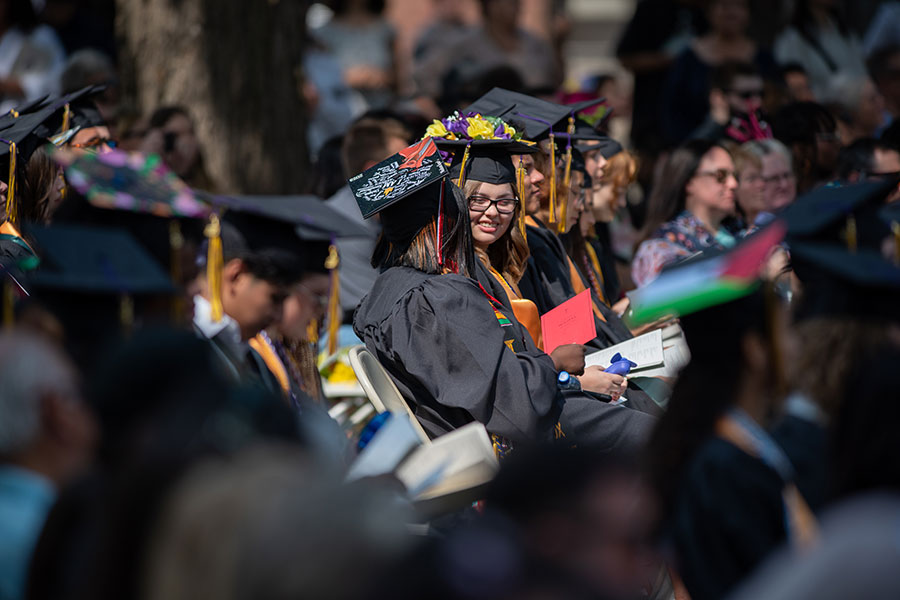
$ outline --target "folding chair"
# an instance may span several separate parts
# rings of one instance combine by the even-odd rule
[[[369,400],[377,412],[390,412],[396,414],[408,414],[413,427],[424,444],[430,444],[430,439],[418,421],[414,413],[400,393],[388,374],[373,355],[362,345],[357,345],[349,350],[349,360],[359,382]]]

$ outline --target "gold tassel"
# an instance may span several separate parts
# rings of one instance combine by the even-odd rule
[[[460,173],[457,181],[457,185],[462,191],[465,181],[465,169],[470,152],[470,148],[471,144],[467,144],[465,149],[461,163]]]
[[[220,321],[224,314],[222,299],[222,273],[224,266],[223,250],[221,236],[221,229],[218,215],[212,214],[209,223],[205,228],[204,234],[208,240],[207,267],[207,280],[209,288],[211,311],[211,317],[214,323]]]
[[[563,185],[564,189],[564,198],[560,205],[560,211],[561,215],[559,224],[558,225],[558,233],[564,233],[566,228],[567,220],[568,202],[571,192],[570,190],[571,178],[572,149],[570,145],[566,151],[564,175]]]
[[[66,103],[64,109],[62,124],[60,133],[68,131],[69,127],[71,112],[69,103]]]
[[[12,109],[11,108],[10,113],[14,118],[18,118],[20,116],[18,111],[14,110],[16,109]]]
[[[893,235],[895,247],[894,248],[894,261],[896,265],[900,266],[900,223],[892,220],[891,227]]]
[[[184,240],[179,221],[176,219],[172,219],[169,224],[170,276],[174,284],[180,287],[183,283],[182,279],[181,256]],[[181,293],[176,291],[173,299],[172,308],[172,316],[173,322],[178,322],[184,313],[184,299]]]
[[[13,285],[9,278],[8,274],[4,279],[2,292],[3,298],[3,322],[4,328],[9,329],[13,327],[14,323],[14,313],[15,295]]]
[[[133,329],[134,321],[134,305],[133,300],[129,294],[123,294],[120,298],[120,323],[122,327],[122,333],[124,337],[130,336]]]
[[[317,347],[319,339],[319,326],[317,320],[313,319],[308,325],[307,330],[307,341],[312,345]]]
[[[552,224],[557,223],[556,188],[557,170],[555,152],[555,138],[552,130],[549,136],[550,144],[550,155],[549,159],[550,163],[550,176],[549,223]]]
[[[9,146],[10,154],[10,163],[6,204],[5,206],[7,219],[14,227],[18,227],[18,217],[16,207],[15,191],[16,185],[16,158],[17,150],[15,142],[10,142]]]
[[[858,247],[857,240],[857,225],[855,216],[851,215],[847,217],[846,226],[846,232],[845,230],[847,248],[851,253],[855,253]]]
[[[338,336],[338,332],[342,322],[342,318],[339,299],[340,293],[339,271],[338,269],[340,261],[336,246],[333,243],[329,248],[329,253],[324,265],[330,272],[331,282],[331,286],[328,305],[328,342],[327,347],[329,356],[334,354],[337,350]]]
[[[522,157],[520,155],[516,171],[517,187],[519,198],[519,211],[518,226],[522,237],[527,243],[526,220],[525,193],[525,170]]]

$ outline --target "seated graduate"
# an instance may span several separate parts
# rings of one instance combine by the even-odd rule
[[[691,597],[697,600],[721,598],[786,540],[799,545],[810,542],[815,530],[815,519],[796,487],[794,467],[766,429],[784,401],[784,341],[787,313],[768,285],[745,296],[680,318],[691,353],[691,363],[681,372],[666,413],[660,420],[647,454],[651,480],[662,504],[662,532],[675,557],[672,565],[680,574]]]
[[[520,134],[512,127],[495,117],[484,117],[476,114],[463,116],[457,113],[429,129],[428,133],[443,133],[444,137],[434,139],[439,148],[454,151],[450,173],[466,197],[474,247],[477,258],[476,269],[479,282],[496,298],[513,311],[517,321],[526,328],[538,348],[543,350],[540,318],[536,305],[523,297],[517,285],[524,272],[529,254],[525,234],[525,216],[520,200],[526,175],[524,168],[515,168],[510,155],[533,154],[538,148],[516,141]],[[588,367],[585,375],[577,375],[584,389],[609,396],[616,401],[626,389],[624,377],[603,372],[600,367]],[[453,124],[465,120],[473,126],[501,131],[505,138],[471,140]],[[564,354],[575,352],[583,355],[583,346],[564,345],[554,349],[550,356],[558,363]],[[577,197],[571,197],[570,215],[578,215]],[[444,123],[457,133],[448,133]],[[580,367],[572,373],[581,373]],[[452,135],[456,140],[446,139]]]
[[[645,414],[594,400],[580,392],[563,394],[557,387],[557,372],[564,367],[536,348],[509,308],[479,284],[466,200],[459,189],[447,180],[448,173],[431,138],[424,140],[350,180],[363,216],[380,214],[384,230],[372,260],[382,270],[371,292],[362,300],[354,319],[354,330],[387,371],[429,435],[436,437],[476,420],[484,424],[499,447],[547,441],[563,436],[576,443],[595,444],[607,450],[633,451],[642,445],[655,419]]]
[[[221,221],[213,217],[207,233],[209,240],[205,268],[201,270],[197,280],[198,293],[194,297],[194,332],[209,341],[227,372],[237,381],[257,381],[273,393],[281,394],[283,389],[262,358],[248,343],[262,330],[278,320],[290,288],[301,280],[303,269],[301,241],[295,230],[295,223],[263,213],[258,204],[227,211]]]

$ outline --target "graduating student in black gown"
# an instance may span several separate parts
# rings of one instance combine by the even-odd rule
[[[768,554],[787,540],[799,545],[809,541],[815,526],[811,513],[794,485],[794,469],[785,454],[764,429],[780,404],[779,386],[781,363],[780,319],[785,319],[768,289],[681,318],[692,357],[689,365],[681,374],[666,413],[661,419],[648,450],[649,472],[663,505],[663,535],[672,555],[672,567],[676,568],[693,600],[721,599],[743,578],[750,574]]]
[[[609,450],[633,451],[642,445],[655,419],[629,409],[609,405],[578,393],[562,394],[555,383],[560,368],[550,356],[538,350],[506,304],[478,282],[466,202],[459,189],[446,180],[446,169],[440,161],[430,138],[350,180],[364,217],[379,212],[385,230],[372,261],[383,270],[369,294],[362,300],[354,319],[354,329],[392,378],[430,436],[439,436],[474,420],[482,422],[499,443],[525,444],[552,440],[561,436],[576,443],[593,444]],[[419,150],[419,165],[400,169]]]

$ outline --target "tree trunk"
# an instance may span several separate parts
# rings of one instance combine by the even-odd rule
[[[305,22],[306,0],[116,0],[116,27],[119,46],[124,101],[131,101],[144,116],[163,105],[182,105],[192,114],[207,169],[219,191],[226,193],[296,193],[302,191],[309,168],[305,134],[308,113],[302,94],[302,58],[306,37]]]

